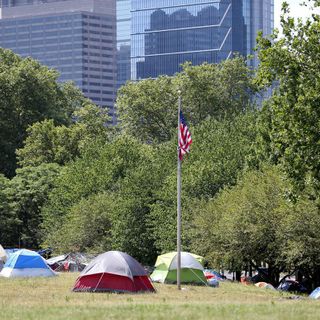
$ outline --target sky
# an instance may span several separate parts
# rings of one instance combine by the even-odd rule
[[[312,12],[309,8],[303,7],[302,8],[299,4],[304,0],[287,0],[285,1],[289,3],[291,12],[291,16],[296,17],[300,17],[304,18],[310,16]],[[280,30],[280,19],[281,5],[283,1],[284,0],[274,0],[275,10],[275,28],[279,28]],[[320,11],[318,7],[317,12],[318,13],[320,13]]]

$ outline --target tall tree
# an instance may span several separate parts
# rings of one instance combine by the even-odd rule
[[[86,100],[78,88],[69,83],[61,84],[57,82],[59,74],[55,71],[39,64],[40,63],[30,58],[23,59],[11,51],[0,48],[0,172],[10,177],[14,175],[16,164],[15,151],[22,146],[22,142],[26,135],[26,128],[35,122],[47,119],[53,119],[58,124],[67,124],[71,119],[72,112]]]
[[[79,156],[81,152],[87,145],[94,144],[99,144],[103,145],[109,140],[111,135],[114,130],[106,125],[108,118],[107,110],[91,104],[87,104],[73,112],[72,116],[74,120],[69,126],[63,125],[56,125],[53,119],[47,119],[43,121],[34,123],[27,130],[23,148],[17,150],[18,164],[21,166],[37,166],[43,163],[55,163],[63,165]]]
[[[10,180],[4,176],[5,175],[0,174],[0,232],[0,244],[4,245],[8,245],[12,246],[16,242],[17,236],[17,228],[21,225],[21,221],[18,217],[16,213],[15,206],[13,202],[13,198],[14,192],[10,185]]]
[[[284,195],[290,191],[290,186],[278,169],[273,167],[267,167],[262,171],[246,172],[237,185],[231,188],[227,188],[220,192],[216,198],[195,208],[194,217],[194,230],[191,247],[199,249],[200,254],[204,254],[213,265],[234,271],[241,271],[249,266],[260,267],[262,262],[268,263],[270,280],[274,285],[278,284],[280,273],[286,265],[281,257],[282,245],[282,233],[286,234],[282,221],[290,210]]]
[[[318,188],[320,180],[320,124],[319,120],[320,114],[320,51],[319,47],[320,21],[320,15],[314,14],[304,22],[303,20],[290,17],[290,9],[287,3],[283,3],[281,22],[283,37],[279,38],[274,33],[274,42],[260,35],[258,42],[260,65],[257,77],[257,83],[261,86],[269,85],[273,83],[277,86],[271,99],[265,106],[263,111],[264,117],[268,122],[261,131],[260,139],[261,145],[259,152],[261,156],[283,165],[288,175],[294,179],[298,188],[303,190],[306,182],[310,182]],[[320,6],[320,1],[308,1],[315,6]]]
[[[232,185],[236,184],[238,175],[246,167],[246,157],[250,152],[251,145],[255,138],[255,113],[249,113],[221,121],[213,119],[209,119],[203,122],[199,125],[191,128],[193,135],[193,140],[192,149],[190,154],[183,164],[183,186],[182,190],[183,216],[183,244],[186,251],[190,243],[190,237],[188,231],[192,217],[192,213],[189,209],[195,199],[209,199],[213,197],[222,189]],[[153,231],[157,249],[160,251],[171,250],[175,248],[176,242],[176,138],[169,143],[159,145],[159,158],[157,159],[166,169],[164,176],[162,185],[156,193],[157,197],[150,214],[150,223]]]
[[[60,250],[67,246],[74,247],[74,241],[75,237],[72,233],[75,227],[82,231],[82,236],[79,235],[79,247],[89,249],[98,248],[95,241],[88,242],[85,238],[90,237],[90,233],[98,234],[105,249],[115,248],[125,251],[144,261],[153,256],[153,244],[150,240],[152,236],[148,230],[147,219],[150,204],[154,199],[153,191],[158,182],[157,173],[153,168],[153,157],[154,153],[151,146],[139,142],[135,139],[126,135],[122,135],[102,146],[97,143],[87,147],[81,157],[69,163],[62,169],[50,198],[42,212],[44,218],[43,227],[43,238],[46,244]],[[84,212],[92,211],[88,214],[92,219],[91,226],[99,229],[91,231],[83,225],[87,218],[83,218]],[[100,234],[98,223],[104,223],[106,227],[106,234]],[[110,206],[102,214],[103,204]],[[76,220],[74,228],[70,228],[70,223]],[[100,203],[94,204],[94,199]],[[97,216],[101,213],[101,219]]]
[[[37,167],[25,167],[21,169],[17,169],[17,174],[13,179],[7,180],[2,176],[0,176],[0,192],[1,202],[0,211],[1,215],[0,232],[0,243],[9,246],[20,246],[32,248],[37,248],[40,244],[40,225],[42,221],[40,213],[42,206],[46,201],[49,193],[53,186],[53,182],[61,168],[55,164],[43,164]]]
[[[125,131],[138,137],[143,141],[159,143],[170,140],[175,134],[177,108],[178,90],[181,90],[184,111],[188,120],[195,125],[208,118],[221,119],[239,114],[253,108],[252,97],[255,87],[252,83],[252,71],[248,68],[244,59],[239,57],[217,64],[204,64],[200,66],[192,66],[188,63],[184,65],[183,71],[172,77],[162,76],[156,79],[149,79],[137,82],[130,82],[121,88],[118,95],[117,104],[122,127]]]

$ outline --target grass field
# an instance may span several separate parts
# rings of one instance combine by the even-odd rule
[[[182,291],[177,291],[176,286],[156,284],[157,294],[137,294],[77,293],[70,292],[78,274],[68,273],[55,278],[19,279],[8,279],[0,278],[0,320],[42,320],[61,319],[81,320],[88,319],[92,320],[115,319],[231,319],[247,320],[264,319],[286,319],[290,320],[303,319],[320,319],[320,301],[312,301],[306,297],[301,299],[291,299],[292,296],[275,291],[228,282],[220,284],[220,288],[184,286]]]

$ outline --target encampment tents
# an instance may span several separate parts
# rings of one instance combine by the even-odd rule
[[[11,255],[5,264],[1,272],[0,271],[0,276],[7,277],[47,277],[56,275],[47,264],[43,257],[42,257],[37,253],[33,251],[23,249],[18,251],[17,251]]]
[[[200,261],[203,261],[203,257],[193,254],[186,252],[181,252],[181,283],[190,284],[206,285],[207,281],[204,275],[203,267]],[[177,252],[171,252],[158,256],[156,262],[155,269],[151,275],[151,279],[155,282],[168,283],[177,283]]]
[[[82,253],[76,252],[78,253],[70,253],[51,258],[46,260],[48,265],[55,271],[60,272],[80,272],[84,270],[84,269],[94,257],[94,256]]]
[[[275,290],[275,288],[269,283],[263,282],[259,282],[254,284],[256,285],[254,286],[261,288],[270,289]]]
[[[0,246],[0,271],[2,270],[3,266],[7,260],[7,255],[5,251],[1,245]]]
[[[119,251],[109,251],[98,256],[90,262],[86,268],[81,273],[74,286],[73,291],[78,292],[127,292],[153,292],[155,291],[149,279],[146,271],[134,258],[127,254]]]
[[[311,293],[309,297],[313,299],[320,299],[320,287],[317,288]]]

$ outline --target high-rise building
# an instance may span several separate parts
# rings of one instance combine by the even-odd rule
[[[260,29],[264,34],[271,34],[273,26],[273,0],[131,0],[131,80],[137,80],[150,77],[155,77],[162,74],[171,75],[181,70],[181,64],[186,61],[190,61],[194,66],[204,62],[217,63],[232,56],[237,52],[245,56],[253,53],[257,33]],[[256,57],[251,63],[255,67],[258,62]]]
[[[130,58],[131,50],[131,0],[117,0],[117,62],[117,88],[118,88],[131,78],[131,62]]]
[[[57,69],[61,74],[59,81],[65,81],[72,80],[83,92],[89,98],[98,105],[110,107],[110,114],[115,120],[115,115],[113,110],[116,86],[116,0],[0,0],[0,46],[11,49],[16,53],[24,57],[31,56],[47,66]]]

